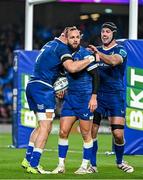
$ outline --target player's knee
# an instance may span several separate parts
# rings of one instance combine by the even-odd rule
[[[124,143],[124,139],[123,134],[118,132],[119,133],[115,133],[114,135],[115,143],[119,144],[123,144]]]
[[[51,123],[48,129],[48,136],[51,132],[52,128],[52,124]]]
[[[47,134],[49,134],[51,130],[52,126],[52,122],[42,121],[40,123],[40,132]]]
[[[86,142],[90,141],[92,139],[91,134],[91,132],[87,131],[83,131],[82,134],[83,140]]]
[[[115,143],[119,144],[123,144],[124,142],[124,137],[122,132],[117,130],[116,131],[115,130],[113,134],[115,141]]]
[[[68,132],[65,130],[60,130],[59,135],[59,136],[61,139],[65,139],[68,138]]]
[[[111,127],[112,131],[115,141],[115,143],[119,144],[123,144],[124,142],[124,138],[123,134],[124,130],[123,132],[124,128],[124,126],[119,124],[112,124]]]

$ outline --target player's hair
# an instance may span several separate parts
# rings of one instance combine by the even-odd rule
[[[109,28],[111,31],[116,32],[117,32],[117,26],[112,22],[105,22],[102,26],[102,28]]]
[[[80,33],[80,30],[75,26],[71,26],[69,27],[65,27],[65,28],[63,32],[65,35],[65,37],[67,37],[69,32],[71,31],[78,30]]]

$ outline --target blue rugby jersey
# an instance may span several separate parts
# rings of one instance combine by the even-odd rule
[[[103,53],[107,55],[117,54],[121,56],[123,59],[123,63],[118,65],[114,66],[109,65],[103,62],[101,58],[101,61],[99,63],[99,68],[100,80],[101,84],[100,82],[99,92],[109,92],[113,93],[119,91],[125,90],[124,83],[124,76],[126,67],[127,59],[127,53],[124,47],[121,45],[116,44],[116,45],[108,49],[104,49],[103,46],[97,47],[98,50]]]
[[[91,75],[86,71],[91,71],[89,70],[96,68],[95,63],[91,63],[88,67],[81,71],[77,73],[71,73],[67,72],[68,84],[69,82],[68,87],[68,91],[72,93],[84,93],[84,92],[88,93],[92,93],[92,79]],[[90,53],[86,48],[82,47],[80,47],[80,49],[76,52],[72,54],[72,57],[74,61],[78,61],[82,60],[88,56],[91,55],[91,51]]]
[[[45,44],[41,50],[41,51],[38,57],[37,58],[34,69],[34,73],[32,77],[32,79],[41,80],[52,85],[58,77],[62,68],[62,59],[66,57],[70,57],[71,59],[71,53],[68,48],[67,45],[62,42],[57,38],[53,39],[55,40],[49,42]]]

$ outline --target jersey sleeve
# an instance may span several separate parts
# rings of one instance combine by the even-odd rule
[[[62,62],[62,63],[69,59],[73,60],[72,59],[72,55],[68,48],[69,47],[64,46],[62,47],[60,47],[58,52],[59,54],[60,59]]]
[[[117,54],[121,56],[123,60],[124,61],[127,57],[127,52],[123,46],[119,46],[116,50],[115,54]]]

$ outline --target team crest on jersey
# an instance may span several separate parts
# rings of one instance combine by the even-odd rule
[[[127,53],[125,50],[121,49],[120,50],[119,54],[123,57],[126,57]]]

